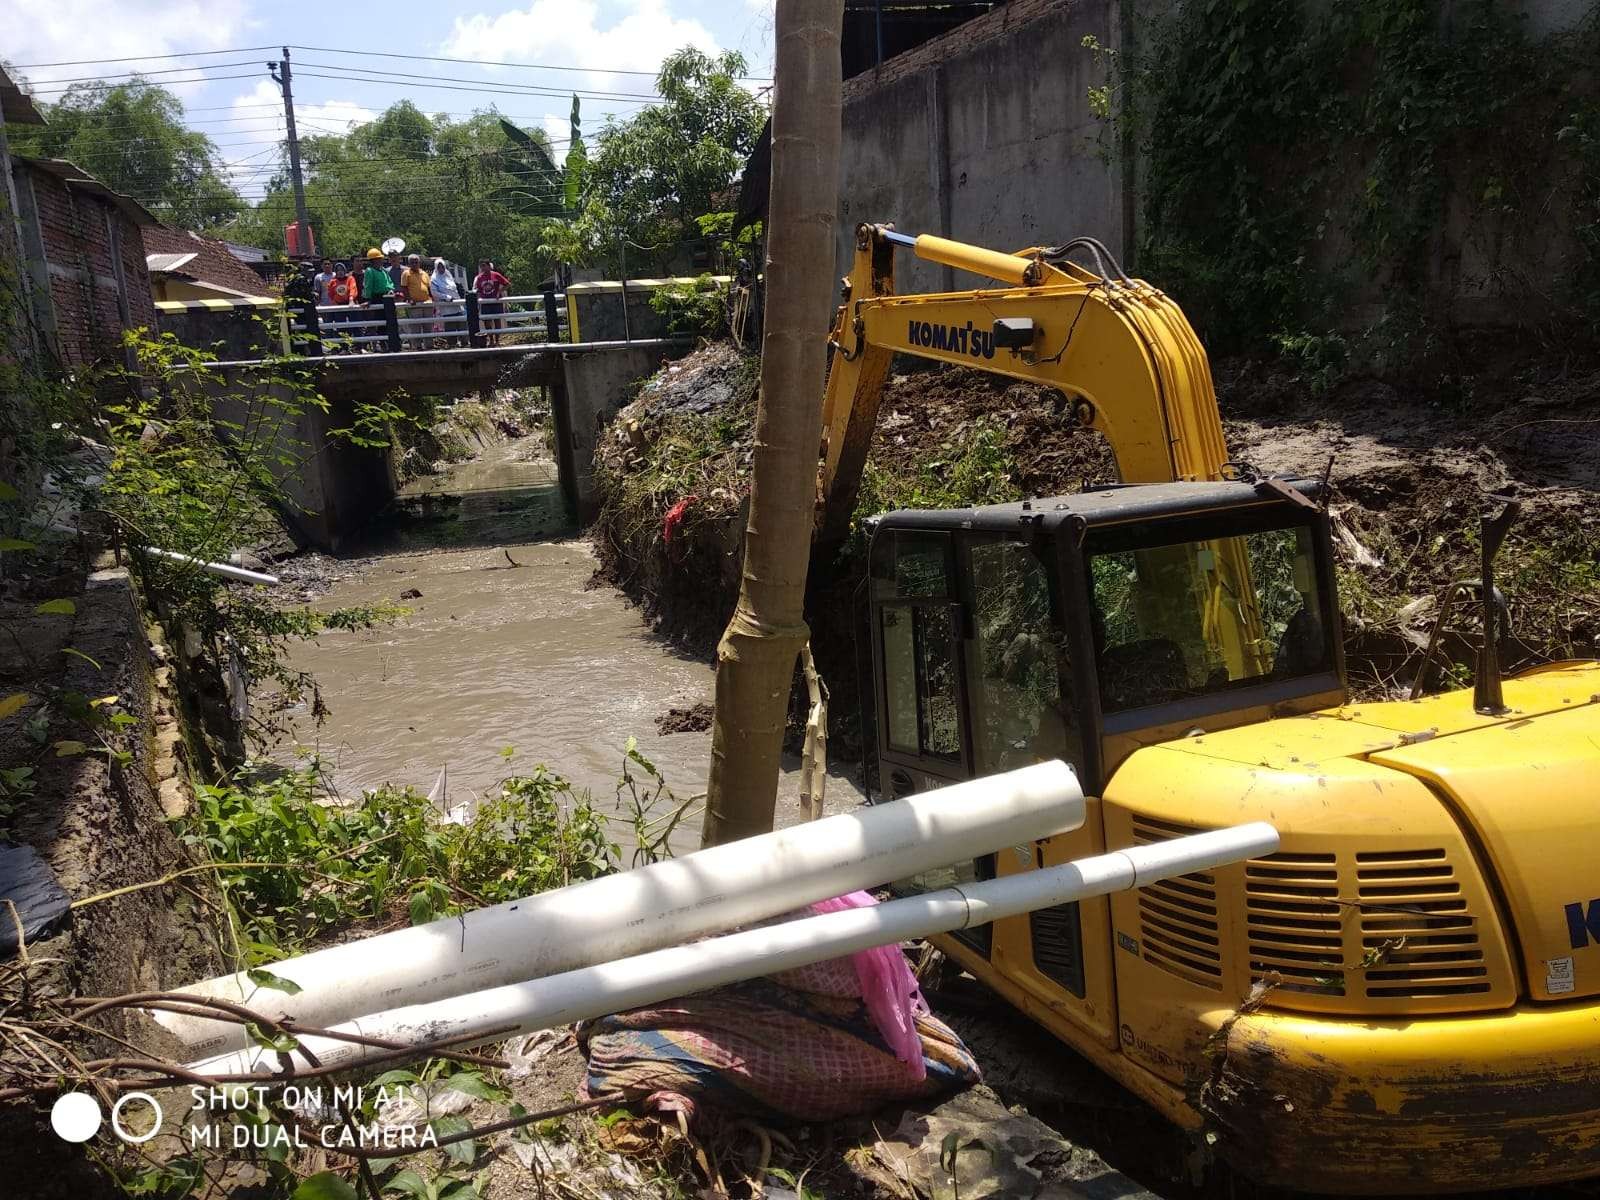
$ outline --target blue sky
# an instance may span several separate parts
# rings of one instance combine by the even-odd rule
[[[42,102],[55,100],[64,78],[105,77],[140,69],[170,72],[152,79],[169,83],[187,106],[190,124],[213,139],[241,191],[256,197],[276,164],[276,143],[282,136],[281,100],[263,65],[277,50],[244,50],[236,54],[203,53],[286,43],[358,51],[450,56],[470,63],[429,63],[294,49],[296,111],[301,133],[341,132],[404,97],[427,111],[464,115],[491,104],[523,126],[543,126],[563,151],[572,88],[610,95],[582,97],[585,129],[596,130],[606,115],[637,112],[653,90],[651,77],[622,71],[653,71],[665,55],[685,44],[743,52],[750,65],[749,88],[762,88],[771,72],[773,0],[521,0],[470,0],[456,5],[399,0],[380,5],[301,0],[4,0],[11,15],[0,32],[0,58],[21,66],[18,73]],[[37,67],[30,64],[161,55],[183,56],[81,66]],[[547,89],[557,94],[489,94],[472,89],[497,86]],[[478,65],[491,61],[579,69],[560,70]],[[355,68],[396,73],[382,80],[357,78]]]

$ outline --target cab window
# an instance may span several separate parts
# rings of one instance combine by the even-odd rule
[[[948,535],[891,529],[873,540],[872,588],[877,599],[878,638],[882,657],[885,734],[889,748],[900,753],[958,763],[962,756],[961,688],[960,671],[961,615],[950,586],[950,539]]]
[[[1315,544],[1310,529],[1298,526],[1186,541],[1090,549],[1089,574],[1092,590],[1091,620],[1102,709],[1112,712],[1212,693],[1268,680],[1332,670],[1332,644],[1317,582]]]
[[[959,556],[965,599],[973,616],[966,652],[975,774],[985,775],[1055,758],[1081,764],[1081,744],[1070,705],[1064,704],[1061,687],[1066,665],[1065,642],[1055,616],[1049,570],[1029,544],[1006,538],[964,538]]]

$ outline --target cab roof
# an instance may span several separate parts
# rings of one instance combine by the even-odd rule
[[[1266,486],[1267,480],[1235,480],[1126,485],[1099,485],[1079,493],[976,507],[930,510],[895,510],[872,519],[875,529],[978,529],[990,531],[1012,531],[1024,524],[1057,525],[1067,523],[1089,528],[1220,510],[1292,503],[1280,493]],[[1319,480],[1288,477],[1274,477],[1315,502],[1324,490]]]

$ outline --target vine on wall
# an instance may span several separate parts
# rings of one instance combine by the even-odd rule
[[[1109,82],[1089,98],[1139,148],[1141,213],[1140,272],[1175,293],[1220,348],[1254,348],[1335,330],[1352,301],[1381,297],[1386,313],[1382,337],[1409,350],[1450,325],[1450,302],[1459,290],[1534,299],[1534,320],[1547,328],[1600,327],[1600,187],[1595,178],[1600,148],[1594,63],[1600,60],[1600,19],[1593,14],[1575,28],[1537,39],[1506,0],[1354,0],[1326,5],[1265,0],[1185,0],[1159,15],[1136,17],[1140,48],[1118,55],[1091,38],[1084,44],[1107,64]],[[1487,268],[1484,277],[1462,278],[1458,260],[1468,241]],[[1557,267],[1546,263],[1550,237],[1569,247]],[[1570,237],[1561,217],[1572,212]]]

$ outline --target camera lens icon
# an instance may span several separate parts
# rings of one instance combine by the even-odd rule
[[[110,1115],[110,1125],[116,1136],[126,1143],[138,1145],[152,1140],[161,1130],[165,1114],[150,1093],[135,1091],[122,1095],[113,1105]],[[95,1096],[87,1093],[75,1092],[61,1095],[52,1106],[50,1119],[53,1131],[66,1142],[77,1144],[87,1142],[99,1132],[105,1117]],[[125,1110],[132,1104],[136,1113],[140,1104],[147,1106],[153,1117],[150,1127],[142,1132],[132,1131],[124,1122]]]
[[[97,1133],[103,1123],[103,1115],[97,1099],[88,1093],[74,1092],[60,1095],[52,1106],[50,1117],[52,1129],[60,1138],[69,1143],[85,1143]]]
[[[124,1142],[137,1145],[150,1141],[160,1132],[163,1123],[164,1115],[160,1106],[150,1094],[139,1091],[131,1091],[121,1096],[113,1106],[110,1117],[110,1123],[115,1134]],[[122,1123],[123,1111],[131,1102],[141,1102],[149,1108],[154,1118],[149,1129],[141,1133],[130,1132]]]

